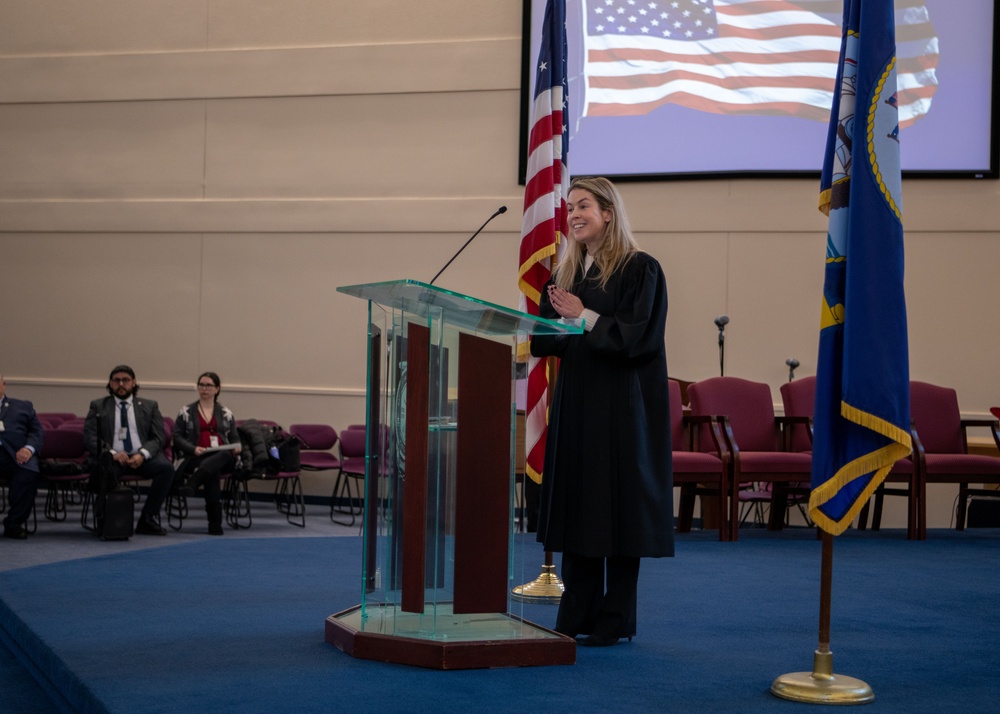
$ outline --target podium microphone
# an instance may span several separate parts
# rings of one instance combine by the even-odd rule
[[[720,356],[720,376],[724,376],[724,353],[725,331],[725,326],[729,323],[730,319],[727,315],[723,314],[715,318],[714,322],[719,331],[719,335],[718,340]]]
[[[497,216],[506,212],[508,207],[502,205],[498,210],[491,215],[475,232],[447,262],[430,281],[429,285],[433,285],[435,281],[444,271],[486,226],[489,223]]]

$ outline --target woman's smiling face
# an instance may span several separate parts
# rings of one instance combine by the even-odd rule
[[[570,235],[579,242],[584,244],[591,255],[595,254],[604,239],[606,225],[611,219],[611,210],[601,209],[598,200],[591,192],[581,188],[577,188],[569,192],[567,204]]]

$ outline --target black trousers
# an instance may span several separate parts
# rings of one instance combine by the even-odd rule
[[[200,456],[192,456],[185,461],[177,474],[179,480],[194,473],[195,469],[199,469],[207,475],[203,484],[206,504],[211,503],[221,503],[221,473],[231,471],[235,463],[235,457],[232,451],[218,451]]]
[[[567,552],[562,555],[562,568],[561,575],[564,586],[555,627],[556,631],[571,636],[594,634],[603,638],[620,638],[633,636],[636,632],[636,616],[637,584],[640,558],[627,556],[589,557]]]
[[[0,475],[9,479],[9,489],[10,507],[7,515],[3,522],[5,528],[15,529],[24,525],[30,515],[37,491],[38,473],[30,470],[18,464],[5,449],[0,448]]]
[[[157,454],[153,458],[146,460],[136,469],[122,468],[122,473],[133,473],[144,479],[152,479],[140,517],[147,519],[158,517],[163,503],[170,490],[174,476],[174,470],[172,464],[161,454]]]

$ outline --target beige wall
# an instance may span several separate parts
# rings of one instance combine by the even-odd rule
[[[225,401],[240,414],[291,422],[321,420],[339,427],[363,420],[364,303],[335,293],[337,285],[409,277],[427,280],[499,204],[510,206],[438,281],[443,286],[514,307],[522,187],[517,185],[521,2],[282,0],[90,0],[0,0],[0,276],[7,305],[0,312],[0,361],[13,393],[33,399],[41,410],[84,411],[115,363],[128,361],[167,414],[192,398],[196,373],[209,368],[223,375]],[[663,263],[669,282],[668,355],[672,375],[693,381],[719,373],[714,316],[729,313],[726,373],[779,385],[787,377],[786,358],[800,360],[799,375],[814,374],[825,236],[813,180],[714,180],[621,185],[642,245]],[[1000,260],[1000,183],[993,181],[906,181],[904,190],[912,377],[956,387],[964,411],[975,417],[1000,401],[992,371],[1000,340],[989,315],[997,294],[993,275]],[[946,525],[952,491],[942,491],[930,525]]]

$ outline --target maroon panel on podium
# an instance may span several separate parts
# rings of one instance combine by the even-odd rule
[[[403,540],[401,609],[406,612],[424,613],[425,575],[428,442],[428,425],[430,350],[430,329],[416,323],[409,323],[407,336],[406,416],[405,430],[406,444],[405,479],[403,498],[402,534]]]
[[[511,369],[512,354],[510,345],[464,333],[459,336],[459,360],[457,426],[455,530],[454,610],[455,614],[507,612],[508,541],[511,524],[510,503],[510,452],[512,408]]]
[[[378,358],[369,360],[367,392],[369,399],[369,411],[366,417],[366,452],[368,459],[368,472],[366,476],[364,511],[365,527],[364,525],[366,558],[365,567],[365,592],[374,592],[376,588],[377,519],[380,477],[385,468],[381,446],[381,440],[378,397],[381,393],[381,362]],[[376,325],[370,325],[369,355],[380,355],[382,347],[382,332]]]

